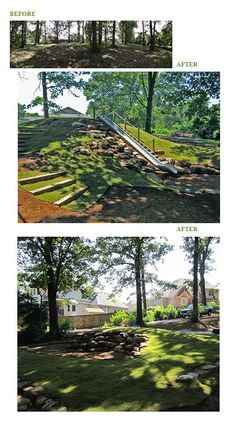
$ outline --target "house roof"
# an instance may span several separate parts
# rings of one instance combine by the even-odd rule
[[[93,303],[102,306],[114,307],[118,307],[126,309],[128,309],[128,306],[115,298],[110,298],[107,294],[103,293],[99,293],[96,297],[92,302]]]
[[[167,290],[161,290],[160,293],[161,297],[165,298],[166,297],[174,297],[174,296],[179,294],[183,291],[186,290],[186,286],[183,284],[188,280],[184,278],[181,278],[177,280],[172,283],[176,285],[176,288],[172,288]]]
[[[206,282],[205,283],[205,287],[206,289],[210,289],[219,290],[219,286],[211,284],[212,283]]]
[[[89,308],[85,308],[84,311],[85,311],[92,314],[96,313],[97,314],[101,314],[105,313],[103,309],[99,308],[91,307],[87,307]]]
[[[103,293],[98,293],[96,297],[93,300],[85,298],[87,299],[82,298],[82,296],[81,291],[77,290],[75,291],[71,291],[63,296],[64,299],[69,300],[75,300],[78,302],[89,303],[98,305],[102,306],[113,307],[117,307],[125,309],[128,309],[127,305],[119,301],[115,298],[110,298],[107,294]]]
[[[78,111],[70,107],[65,107],[55,112],[55,114],[65,112],[67,112],[75,114],[75,113],[79,115],[83,114]]]

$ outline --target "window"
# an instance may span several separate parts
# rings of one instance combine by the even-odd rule
[[[209,289],[211,290],[209,290],[209,295],[210,297],[214,297],[214,290]]]
[[[188,299],[185,297],[181,297],[180,304],[182,306],[184,306],[188,304]]]
[[[75,312],[76,310],[76,305],[72,305],[72,312]]]
[[[67,311],[70,312],[70,305],[67,305]]]

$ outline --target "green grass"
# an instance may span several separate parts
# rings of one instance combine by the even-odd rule
[[[207,375],[191,385],[185,385],[176,382],[176,378],[181,374],[188,372],[202,364],[215,362],[218,358],[219,347],[217,338],[200,335],[186,335],[165,330],[147,329],[135,329],[148,334],[151,338],[148,347],[142,351],[141,357],[134,359],[130,359],[99,361],[92,360],[84,357],[64,357],[49,355],[37,354],[21,350],[19,352],[19,370],[18,374],[21,379],[28,380],[42,386],[47,390],[60,396],[62,404],[67,405],[71,411],[155,411],[197,405],[210,395],[217,381],[215,373]]]
[[[220,147],[209,147],[197,146],[186,144],[180,144],[174,143],[165,139],[162,139],[154,135],[151,135],[144,131],[140,129],[140,141],[153,150],[153,138],[155,141],[155,150],[161,149],[165,151],[165,156],[178,160],[185,160],[191,163],[206,163],[210,164],[214,159],[219,158],[220,154]],[[136,128],[127,125],[126,128],[127,131],[137,138],[138,136]]]
[[[30,133],[32,136],[25,138],[27,151],[30,152],[37,150],[43,152],[48,163],[41,171],[27,171],[20,174],[21,178],[42,174],[46,172],[66,171],[66,175],[59,179],[49,180],[35,184],[21,186],[24,190],[30,190],[60,181],[69,177],[75,178],[76,183],[58,190],[36,196],[40,199],[52,203],[63,197],[84,186],[88,186],[88,190],[81,197],[65,206],[69,209],[76,211],[83,211],[87,209],[99,199],[109,186],[116,184],[121,186],[142,187],[147,187],[163,189],[163,185],[149,175],[144,175],[132,170],[122,168],[119,163],[119,159],[92,154],[88,156],[77,153],[78,146],[86,146],[87,142],[91,141],[91,138],[87,136],[83,137],[66,138],[66,135],[73,129],[72,124],[77,119],[67,118],[59,118],[55,121],[50,119],[48,121],[40,120],[29,122],[20,123],[19,128],[20,133]],[[187,160],[193,163],[202,162],[210,162],[213,157],[219,155],[219,148],[207,148],[195,146],[175,144],[169,141],[160,139],[154,136],[145,134],[145,131],[140,131],[141,135],[141,140],[152,149],[153,142],[152,139],[155,138],[155,149],[161,149],[165,151],[165,156],[173,158]],[[137,130],[127,125],[127,129],[135,136],[137,136]]]
[[[93,154],[89,156],[79,154],[75,151],[80,146],[86,146],[87,142],[92,140],[90,137],[86,136],[82,138],[71,138],[63,141],[47,142],[47,146],[40,149],[44,154],[48,164],[42,171],[28,171],[20,174],[20,178],[23,178],[42,174],[46,172],[66,171],[66,175],[62,178],[74,177],[77,183],[57,190],[36,196],[40,199],[52,203],[85,185],[89,188],[83,196],[65,206],[69,209],[77,211],[84,211],[99,199],[109,186],[114,184],[137,187],[142,187],[163,188],[163,186],[156,181],[135,171],[122,168],[117,159]],[[52,183],[56,183],[60,179],[54,179],[28,185],[23,185],[22,188],[29,191]]]
[[[53,141],[57,141],[61,142],[65,137],[69,130],[71,130],[71,126],[73,119],[66,118],[61,119],[57,118],[57,124],[52,125],[52,120],[50,119],[46,121],[42,119],[29,122],[25,122],[20,121],[18,126],[20,138],[19,143],[20,145],[20,140],[26,141],[25,147],[28,152],[38,151],[42,148],[49,145]],[[28,133],[31,136],[23,136]]]

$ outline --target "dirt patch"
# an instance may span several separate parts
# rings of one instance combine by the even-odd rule
[[[204,193],[191,194],[187,193],[175,192],[168,190],[161,190],[149,188],[137,188],[113,186],[108,188],[104,195],[99,199],[97,203],[91,207],[85,212],[79,213],[39,200],[26,191],[19,189],[19,215],[24,222],[46,222],[50,223],[59,222],[64,223],[68,222],[87,223],[175,223],[216,223],[220,221],[220,198],[218,194]]]
[[[214,328],[219,328],[219,315],[214,315],[212,316],[203,316],[199,322],[197,323],[193,323],[188,319],[182,319],[162,321],[159,322],[157,321],[149,324],[149,327],[153,327],[161,329],[166,329],[175,331],[184,330],[197,331],[195,332],[202,331],[206,331],[210,330]]]
[[[115,48],[111,46],[102,46],[99,53],[93,53],[90,46],[85,44],[71,43],[50,44],[37,46],[31,45],[21,49],[11,49],[11,67],[15,67],[22,68],[26,67],[35,68],[88,68],[161,68],[172,68],[172,52],[168,50],[160,48],[153,52],[149,51],[149,47],[140,45],[129,44],[125,45],[119,45]]]
[[[60,344],[56,344],[38,345],[34,346],[30,346],[25,348],[27,351],[39,354],[47,354],[60,356],[65,357],[86,357],[91,359],[100,360],[122,359],[128,356],[120,353],[115,353],[114,351],[98,352],[77,352],[76,350],[72,350],[73,346],[72,345]]]
[[[216,192],[216,191],[220,192],[220,177],[217,175],[202,174],[200,175],[194,174],[190,174],[188,175],[184,175],[174,179],[175,178],[170,178],[166,180],[165,179],[165,184],[174,188],[188,189],[193,192],[202,191],[204,190],[207,191],[211,190]]]
[[[97,204],[91,207],[78,218],[77,222],[107,222],[130,223],[214,223],[219,222],[220,218],[219,214],[220,202],[219,195],[215,195],[207,193],[192,194],[147,188],[133,188],[129,187],[111,186],[106,192],[98,201]]]

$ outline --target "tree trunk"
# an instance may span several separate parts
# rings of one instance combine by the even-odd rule
[[[82,21],[82,43],[86,42],[85,41],[85,28],[84,21]]]
[[[103,28],[102,25],[102,21],[99,21],[98,36],[98,44],[101,45],[102,41],[102,32]]]
[[[125,28],[124,39],[124,43],[127,44],[128,42],[128,22],[125,21]]]
[[[41,30],[41,22],[39,21],[38,20],[36,24],[35,37],[35,45],[40,44]]]
[[[26,21],[22,21],[21,24],[21,48],[24,48],[26,44],[27,27],[27,23]]]
[[[44,24],[44,28],[43,26],[44,30],[44,42],[46,45],[47,41],[47,25],[45,21]]]
[[[91,25],[92,37],[92,51],[95,53],[99,51],[97,43],[97,21],[92,21]]]
[[[201,299],[201,303],[204,305],[206,305],[206,298],[205,281],[205,262],[204,262],[200,260],[199,275],[200,273],[200,283]]]
[[[154,51],[155,49],[155,28],[156,24],[155,20],[153,23],[153,21],[149,21],[150,33],[150,51]]]
[[[57,305],[56,298],[56,292],[55,287],[53,283],[48,283],[48,287],[47,285],[48,290],[48,294],[49,314],[49,320],[50,334],[53,338],[54,337],[58,336],[59,332],[58,315]]]
[[[142,289],[142,293],[143,309],[143,313],[145,317],[147,313],[147,305],[146,292],[145,279],[144,277],[145,275],[143,263],[142,262],[141,269],[141,273]]]
[[[195,237],[194,242],[194,252],[193,271],[193,307],[192,322],[196,323],[197,322],[199,321],[198,302],[198,272],[199,252],[199,238],[197,237]]]
[[[45,261],[47,265],[47,275],[48,283],[47,281],[48,296],[49,314],[49,318],[50,336],[55,337],[59,335],[59,330],[58,317],[56,297],[57,291],[57,287],[56,283],[53,269],[52,264],[51,254],[52,248],[52,237],[45,237],[44,256]]]
[[[104,40],[106,43],[107,39],[107,27],[105,27],[104,34]]]
[[[116,21],[113,21],[112,34],[112,47],[115,47],[115,41],[116,27]]]
[[[142,314],[142,301],[141,280],[141,243],[139,238],[135,238],[135,270],[136,290],[137,310],[136,318],[136,322],[138,326],[144,326],[144,324]]]
[[[80,28],[81,24],[80,26],[80,21],[77,21],[77,42],[80,42]]]
[[[145,131],[146,131],[151,134],[152,118],[153,100],[155,84],[157,75],[157,72],[148,72],[148,94],[147,99],[146,114]]]
[[[145,25],[143,20],[142,22],[142,43],[144,47],[146,43],[145,40]]]
[[[43,99],[43,104],[44,118],[47,119],[49,118],[48,99],[47,86],[47,81],[46,72],[42,72],[42,81]]]

